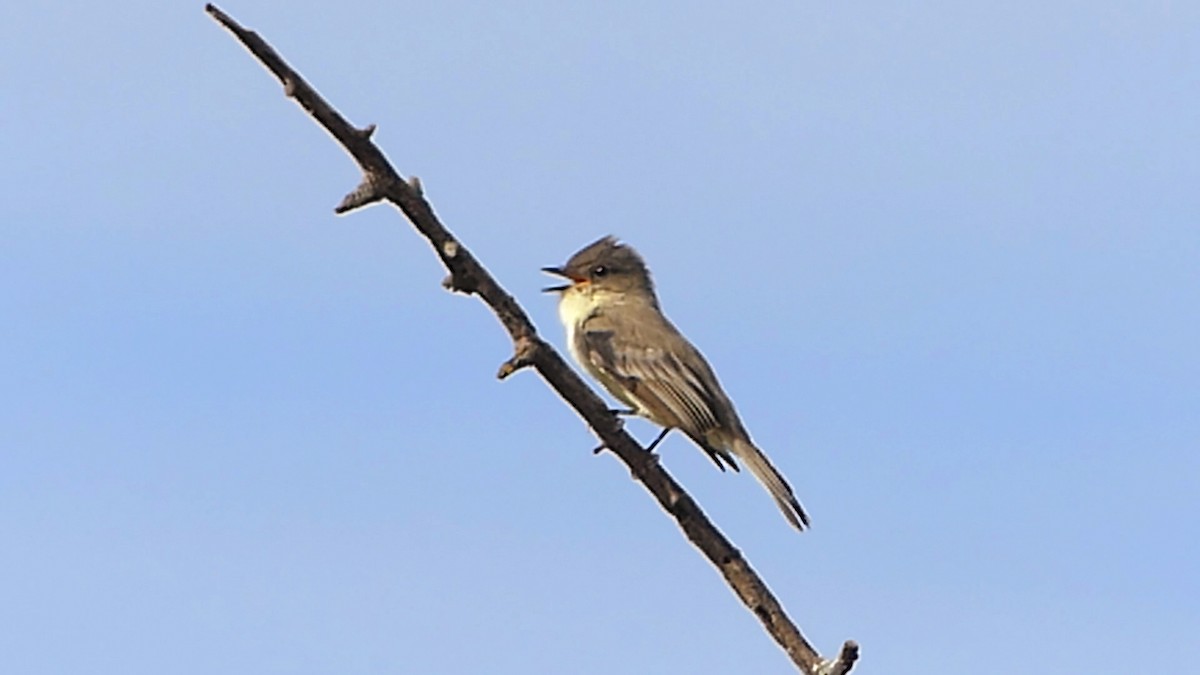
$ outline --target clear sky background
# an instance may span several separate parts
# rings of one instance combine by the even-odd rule
[[[420,176],[439,215],[518,299],[555,345],[563,340],[540,268],[611,232],[640,248],[656,274],[665,311],[708,355],[757,440],[788,476],[814,519],[812,532],[796,535],[749,476],[720,474],[686,439],[674,435],[660,448],[663,462],[761,572],[808,637],[825,653],[852,637],[863,645],[860,675],[1182,672],[1200,660],[1200,39],[1200,5],[1193,2],[749,2],[745,3],[361,2],[306,4],[229,0],[221,8],[260,32],[355,124],[378,123],[377,140],[401,172]],[[511,343],[480,301],[443,292],[441,266],[412,228],[387,206],[336,218],[331,210],[360,177],[341,149],[282,93],[280,86],[194,2],[12,3],[0,28],[0,202],[0,673],[513,673],[789,673],[787,658],[613,456],[592,456],[589,430],[531,371],[497,382]],[[649,442],[656,428],[631,421],[630,431]]]

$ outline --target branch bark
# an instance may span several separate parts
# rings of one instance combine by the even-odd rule
[[[239,40],[284,85],[284,94],[298,102],[351,156],[363,172],[363,180],[334,210],[340,214],[383,200],[397,206],[430,244],[450,273],[442,284],[452,291],[477,295],[496,315],[513,340],[514,354],[498,370],[500,380],[524,368],[531,367],[586,421],[606,447],[612,451],[676,521],[686,536],[720,572],[731,588],[797,666],[808,675],[846,675],[857,660],[858,645],[848,640],[835,659],[822,659],[794,625],[770,590],[732,543],[712,524],[696,503],[656,460],[623,430],[620,420],[549,344],[541,339],[522,307],[505,291],[469,250],[444,227],[423,195],[418,178],[402,178],[371,139],[375,125],[357,129],[327,102],[256,33],[246,29],[211,3],[205,11]]]

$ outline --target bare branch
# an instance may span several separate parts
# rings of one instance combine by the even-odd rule
[[[340,214],[382,200],[399,208],[431,245],[450,273],[442,284],[453,291],[477,295],[490,307],[513,340],[514,355],[501,366],[497,376],[501,379],[530,366],[585,419],[603,444],[631,469],[632,474],[675,519],[689,540],[716,566],[731,588],[802,671],[811,675],[846,675],[858,657],[857,644],[847,641],[836,660],[823,660],[797,629],[774,596],[738,550],[708,519],[696,503],[650,454],[623,430],[623,425],[603,401],[538,334],[525,312],[466,248],[441,223],[424,197],[419,179],[402,179],[371,139],[375,125],[360,129],[351,125],[269,46],[258,34],[244,28],[211,3],[205,10],[232,34],[284,85],[285,94],[294,100],[337,140],[363,170],[363,180],[334,210]]]

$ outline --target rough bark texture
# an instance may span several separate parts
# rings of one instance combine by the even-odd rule
[[[382,200],[397,206],[431,245],[450,273],[442,284],[455,292],[477,295],[492,310],[512,338],[515,354],[499,368],[498,377],[502,379],[521,369],[531,367],[586,420],[607,449],[612,451],[676,521],[687,537],[720,572],[735,593],[802,672],[812,675],[842,675],[848,673],[859,655],[856,643],[847,641],[836,659],[822,659],[794,625],[776,598],[738,550],[708,519],[696,503],[658,462],[656,456],[647,452],[623,429],[621,423],[604,402],[537,333],[531,321],[512,296],[502,288],[471,252],[442,225],[423,195],[418,178],[402,179],[371,139],[375,125],[360,129],[351,125],[302,78],[256,33],[244,28],[211,3],[205,10],[232,34],[283,84],[285,91],[344,147],[363,171],[363,181],[334,209],[339,214]]]

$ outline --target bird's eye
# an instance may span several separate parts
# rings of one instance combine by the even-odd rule
[[[597,265],[593,270],[593,274],[597,277],[602,277],[606,275],[609,271],[607,267],[603,265]]]

